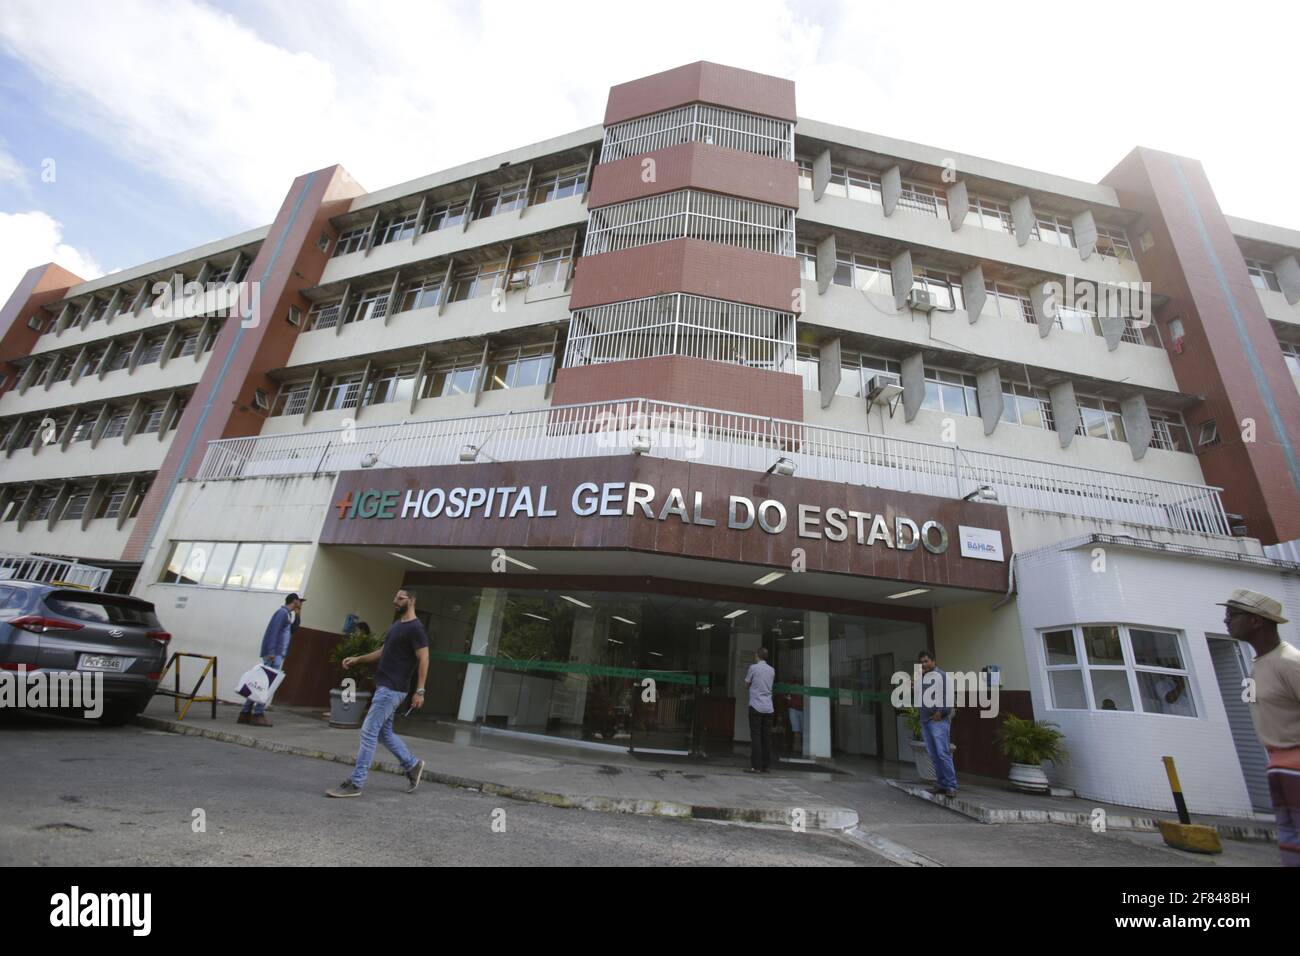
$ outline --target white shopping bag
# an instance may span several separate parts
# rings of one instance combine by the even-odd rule
[[[268,704],[285,675],[284,671],[262,662],[256,665],[242,676],[238,683],[237,693],[257,704]]]

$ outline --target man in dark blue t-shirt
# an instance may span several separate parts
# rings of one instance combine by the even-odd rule
[[[393,731],[395,712],[407,695],[413,673],[418,669],[418,678],[411,706],[416,709],[423,707],[428,666],[428,636],[416,616],[414,595],[402,588],[394,597],[397,619],[387,632],[381,649],[363,656],[345,658],[342,662],[345,671],[355,665],[379,662],[375,680],[376,688],[361,731],[359,750],[353,775],[337,788],[327,791],[327,795],[333,797],[360,796],[372,762],[377,742],[381,742],[398,760],[408,779],[408,794],[418,787],[425,762],[414,757],[403,742]]]

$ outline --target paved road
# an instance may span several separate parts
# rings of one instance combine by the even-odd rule
[[[391,774],[374,774],[362,799],[327,800],[322,792],[347,775],[343,765],[133,727],[102,728],[68,720],[2,717],[0,746],[6,777],[0,789],[0,865],[304,864],[527,865],[641,864],[646,865],[889,865],[882,857],[837,836],[551,808],[426,783],[413,796],[403,793],[404,781]],[[1095,834],[1083,829],[1051,826],[987,826],[903,794],[879,781],[841,788],[794,776],[771,778],[795,802],[818,793],[859,809],[863,828],[947,865],[1004,866],[1278,866],[1277,850],[1272,844],[1226,841],[1223,857],[1192,856],[1168,849],[1155,834]],[[191,827],[194,809],[205,810],[207,831],[195,834]],[[493,814],[504,809],[506,832],[492,832]]]
[[[30,719],[0,727],[0,745],[7,777],[0,791],[0,865],[128,866],[166,864],[255,865],[777,865],[885,866],[887,861],[840,838],[827,835],[552,808],[496,798],[425,782],[414,795],[404,794],[405,780],[389,774],[373,774],[361,799],[329,800],[322,793],[347,775],[342,765],[132,727],[107,729],[49,720]],[[207,832],[192,832],[193,810],[205,810]],[[493,815],[499,809],[505,812],[505,833],[492,832]]]

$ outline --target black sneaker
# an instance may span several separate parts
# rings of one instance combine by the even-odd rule
[[[415,791],[418,787],[422,778],[422,772],[425,766],[425,761],[419,759],[417,764],[406,773],[409,785],[406,792],[411,793]]]
[[[336,788],[327,791],[327,796],[340,798],[349,797],[358,797],[362,795],[362,789],[355,786],[349,778]]]

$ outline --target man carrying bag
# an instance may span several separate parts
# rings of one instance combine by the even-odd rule
[[[293,622],[300,613],[304,600],[295,593],[290,593],[282,606],[275,611],[268,624],[262,640],[260,651],[262,663],[279,670],[288,652]],[[251,698],[245,702],[236,723],[265,727],[273,726],[265,714],[267,702],[255,703]]]

